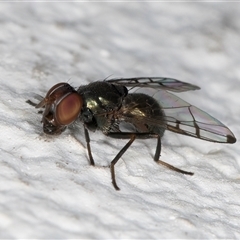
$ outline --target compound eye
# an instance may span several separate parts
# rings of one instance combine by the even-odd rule
[[[70,124],[77,119],[77,118],[80,113],[83,103],[82,97],[77,93],[75,92],[69,94],[60,101],[57,106],[56,109],[55,115],[56,119],[57,122],[62,125],[66,125]]]

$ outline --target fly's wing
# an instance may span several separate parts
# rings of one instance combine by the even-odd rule
[[[149,89],[145,89],[144,93],[149,95],[156,99],[162,107],[165,113],[166,129],[176,133],[198,138],[204,140],[213,142],[226,143],[235,143],[236,139],[235,137],[228,127],[227,127],[222,123],[205,112],[194,106],[186,102],[180,98],[170,93],[165,91]],[[135,92],[143,92],[141,88]]]
[[[176,92],[181,92],[200,89],[198,86],[171,78],[157,77],[142,77],[138,78],[130,78],[110,79],[105,81],[107,82],[133,88],[137,87],[148,88],[152,88],[157,89],[155,88]]]

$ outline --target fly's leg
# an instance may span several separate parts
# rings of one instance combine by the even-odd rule
[[[158,136],[156,134],[144,133],[138,133],[122,132],[118,132],[116,133],[106,133],[106,135],[113,138],[122,139],[128,139],[130,138],[129,142],[124,146],[112,161],[110,167],[111,173],[112,183],[115,189],[116,190],[120,190],[120,189],[117,185],[115,177],[115,171],[114,167],[115,165],[121,157],[131,145],[136,138],[141,139],[146,139],[156,137]]]
[[[90,163],[90,165],[94,165],[93,166],[95,165],[92,155],[90,144],[90,140],[89,133],[84,123],[84,130],[85,138],[87,145],[88,154]]]
[[[114,167],[117,162],[130,146],[136,138],[136,135],[132,134],[132,135],[128,143],[123,147],[112,161],[110,167],[112,181],[113,187],[114,185],[115,190],[120,190],[120,189],[117,185],[115,177],[115,171]]]
[[[155,162],[164,166],[174,171],[184,174],[189,175],[193,175],[194,173],[182,170],[173,166],[174,165],[171,165],[161,160],[160,161],[161,145],[161,139],[159,135],[158,134],[157,141],[157,145],[155,154],[154,159]]]
[[[166,167],[171,170],[181,173],[187,175],[194,175],[194,173],[192,172],[185,171],[173,166],[173,165],[167,163],[159,159],[160,160],[156,161],[157,163],[162,165]]]
[[[130,146],[136,138],[137,139],[142,139],[157,138],[157,145],[154,157],[154,161],[159,164],[163,165],[171,170],[184,174],[188,175],[192,175],[195,173],[185,171],[175,167],[159,159],[160,158],[161,150],[161,139],[159,135],[158,134],[144,133],[139,133],[123,132],[120,132],[116,133],[107,133],[106,135],[113,138],[122,139],[130,139],[129,141],[122,149],[112,161],[110,167],[111,171],[112,183],[114,187],[116,190],[120,190],[116,183],[114,166],[121,157]]]

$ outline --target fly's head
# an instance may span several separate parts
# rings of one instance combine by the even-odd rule
[[[44,99],[40,103],[36,105],[36,109],[37,108],[45,107],[42,118],[43,128],[44,133],[52,135],[61,133],[65,130],[67,126],[75,121],[79,116],[83,105],[83,101],[82,97],[78,94],[76,90],[67,83],[58,83],[51,88],[47,93]]]

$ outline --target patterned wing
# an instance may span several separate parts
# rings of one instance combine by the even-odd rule
[[[106,80],[107,82],[126,86],[127,87],[136,88],[134,87],[152,88],[157,89],[155,88],[177,92],[181,92],[200,89],[198,86],[171,78],[157,77],[142,77],[138,78],[128,78],[112,79]]]
[[[198,138],[204,140],[213,142],[226,143],[235,143],[236,139],[234,135],[229,128],[219,121],[207,113],[194,106],[190,104],[178,97],[170,93],[165,91],[149,89],[145,89],[144,93],[149,95],[156,99],[160,104],[165,112],[166,118],[167,129],[173,132],[189,136]],[[140,89],[135,92],[144,92]]]

